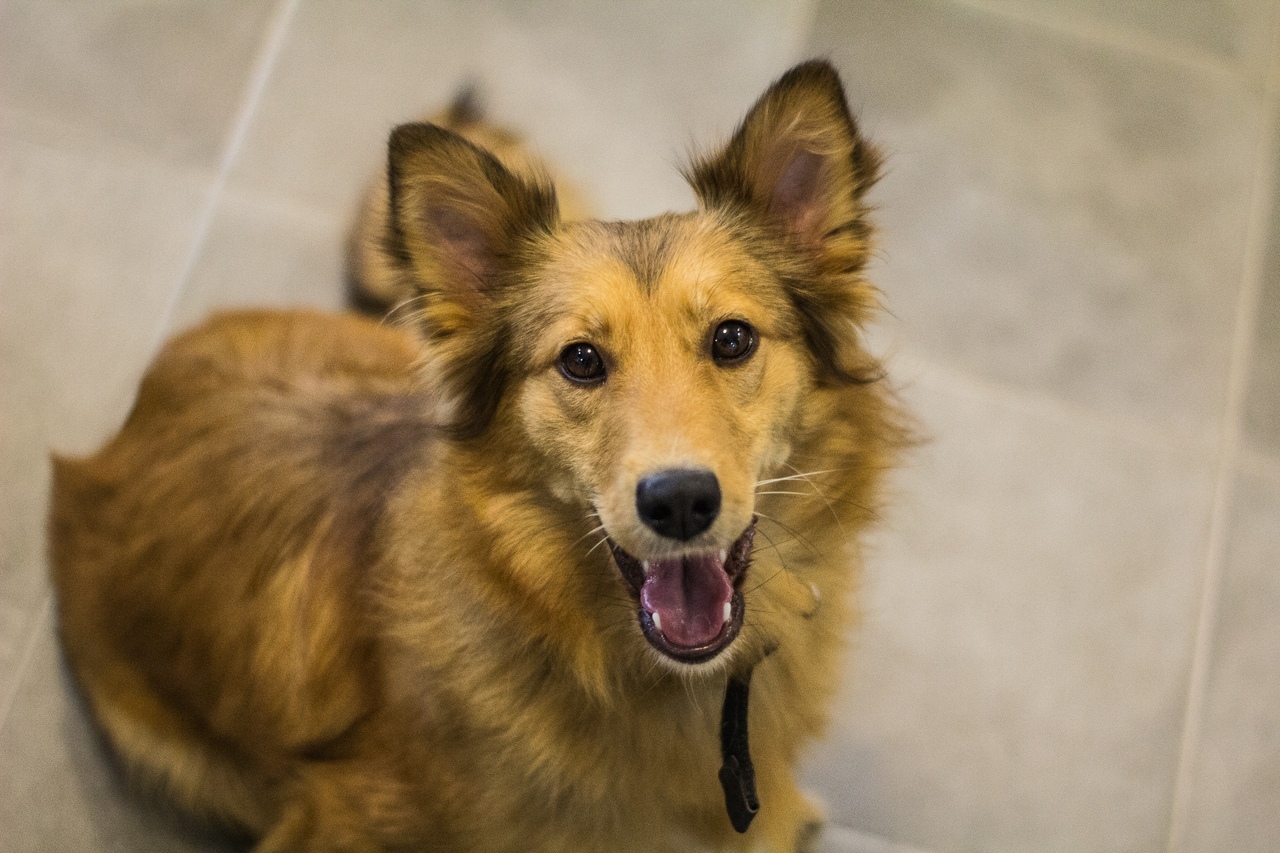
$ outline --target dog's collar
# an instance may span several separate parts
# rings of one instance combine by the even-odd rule
[[[721,742],[722,764],[718,774],[725,796],[726,811],[735,830],[744,834],[760,809],[755,783],[754,769],[750,755],[748,732],[749,688],[755,664],[751,664],[742,674],[731,676],[727,682],[721,722]],[[814,601],[813,609],[804,615],[806,619],[812,618],[821,607],[821,596],[817,587],[810,583]],[[769,644],[757,664],[777,651],[777,644]]]
[[[721,742],[722,764],[718,775],[725,795],[726,811],[735,830],[744,834],[760,808],[755,782],[754,768],[750,755],[748,728],[749,694],[750,682],[755,666],[772,655],[778,648],[777,643],[770,643],[756,663],[749,666],[740,674],[731,676],[727,682],[721,722]],[[815,607],[805,618],[812,617],[820,605],[818,593],[814,587]]]
[[[721,747],[723,764],[719,771],[719,778],[724,791],[726,808],[731,822],[737,832],[745,833],[760,807],[755,784],[754,770],[749,751],[748,726],[749,685],[753,668],[749,668],[744,675],[731,677],[727,683],[721,722]]]

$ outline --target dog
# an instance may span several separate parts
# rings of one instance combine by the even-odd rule
[[[798,851],[812,842],[822,815],[793,778],[801,749],[824,729],[862,565],[856,542],[877,516],[885,476],[909,436],[906,416],[860,336],[878,301],[863,273],[874,243],[865,194],[878,175],[879,155],[857,129],[835,69],[815,60],[791,69],[764,92],[727,143],[687,167],[698,210],[633,222],[565,221],[553,185],[534,168],[518,170],[449,129],[424,122],[399,126],[390,136],[384,216],[365,210],[390,294],[415,293],[400,325],[349,314],[255,311],[222,314],[168,342],[150,366],[122,431],[93,457],[54,460],[50,556],[66,656],[98,725],[126,769],[187,809],[250,833],[258,851]]]

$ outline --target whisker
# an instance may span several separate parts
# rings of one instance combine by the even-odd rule
[[[681,680],[687,697],[692,704],[700,717],[702,714],[702,710],[697,698],[692,688],[690,680],[686,678]]]
[[[870,513],[874,516],[874,512],[864,505],[856,501],[843,497],[809,493],[786,491],[765,491],[755,493],[758,495],[789,495],[803,497],[812,499],[819,498],[829,501],[844,504],[857,510]]]
[[[570,547],[576,546],[590,536],[603,530],[605,526],[600,524],[577,539]]]
[[[811,476],[847,471],[852,469],[848,467],[841,468],[829,469],[807,472],[801,472],[788,476],[759,481],[754,484],[757,487],[790,480],[796,480]]]
[[[774,549],[781,551],[783,547],[791,544],[801,542],[796,536],[787,536],[789,537],[779,542],[774,543],[754,549],[756,553],[762,553]]]
[[[792,574],[787,565],[778,546],[770,536],[764,530],[758,530],[766,539],[777,555],[780,568],[775,572],[763,581],[749,589],[746,594],[751,594],[765,585],[782,573]]]
[[[788,571],[784,568],[780,567],[780,568],[764,580],[747,590],[747,594],[753,593],[767,584],[779,575]],[[758,608],[762,610],[765,608]]]
[[[590,548],[586,553],[584,557],[588,556],[594,551],[602,545],[609,541],[607,536],[603,537]]]
[[[655,654],[650,657],[650,665],[648,670],[645,675],[645,679],[653,676],[658,671],[661,661]],[[655,678],[653,684],[655,687],[660,679],[660,678]]]
[[[807,474],[798,474],[799,477],[811,487],[815,494],[822,498],[838,527],[843,531],[843,525],[839,517],[824,494],[818,488],[813,482]],[[793,466],[787,465],[794,470],[799,471]]]
[[[812,544],[808,539],[802,536],[792,528],[777,519],[764,514],[757,512],[756,515],[761,518],[774,523],[793,536],[795,540],[799,541],[807,547],[814,556],[821,558],[821,553]]]
[[[753,553],[757,554],[767,552],[771,550],[776,550],[778,546],[774,543],[770,543],[769,545],[762,547],[757,547],[753,549]]]
[[[790,568],[782,557],[782,553],[768,533],[764,533],[764,530],[759,530],[769,542],[777,553],[780,566],[777,571],[749,589],[743,594],[750,594],[763,587],[779,575],[786,575],[791,581],[791,583],[803,583]],[[755,606],[765,612],[778,612],[770,610],[766,607]]]
[[[758,532],[765,537],[769,544],[762,548],[753,549],[755,553],[760,553],[772,550],[777,553],[779,561],[785,565],[785,562],[781,554],[782,546],[798,541],[794,536],[779,543],[767,534],[764,530],[757,528]]]

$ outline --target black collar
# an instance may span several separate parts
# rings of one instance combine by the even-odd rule
[[[728,680],[722,712],[721,735],[722,766],[719,771],[719,778],[725,794],[725,804],[731,823],[737,832],[745,833],[760,807],[755,785],[754,770],[749,752],[748,721],[749,687],[752,669],[747,669],[745,676],[733,676]]]

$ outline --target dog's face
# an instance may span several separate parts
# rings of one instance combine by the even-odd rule
[[[514,412],[531,443],[553,458],[551,487],[565,499],[595,511],[620,569],[639,597],[642,630],[653,645],[674,659],[693,662],[712,658],[735,638],[744,613],[738,583],[750,551],[756,482],[787,459],[798,400],[812,380],[798,320],[777,277],[711,216],[666,217],[639,225],[580,224],[559,234],[538,274],[535,298],[518,315],[519,362],[529,366],[511,392]]]
[[[856,381],[861,354],[855,329],[872,301],[860,274],[868,249],[861,195],[874,178],[877,160],[857,135],[834,71],[812,63],[792,71],[766,92],[725,149],[690,169],[700,211],[630,223],[559,223],[552,190],[517,180],[491,157],[444,130],[425,125],[402,126],[393,136],[390,174],[399,251],[422,288],[427,365],[448,404],[443,416],[463,434],[512,433],[537,457],[548,487],[563,503],[597,519],[620,574],[637,600],[638,625],[651,646],[672,660],[694,665],[715,658],[735,641],[746,613],[743,582],[754,544],[757,485],[783,469],[807,421],[806,403],[815,387]]]

